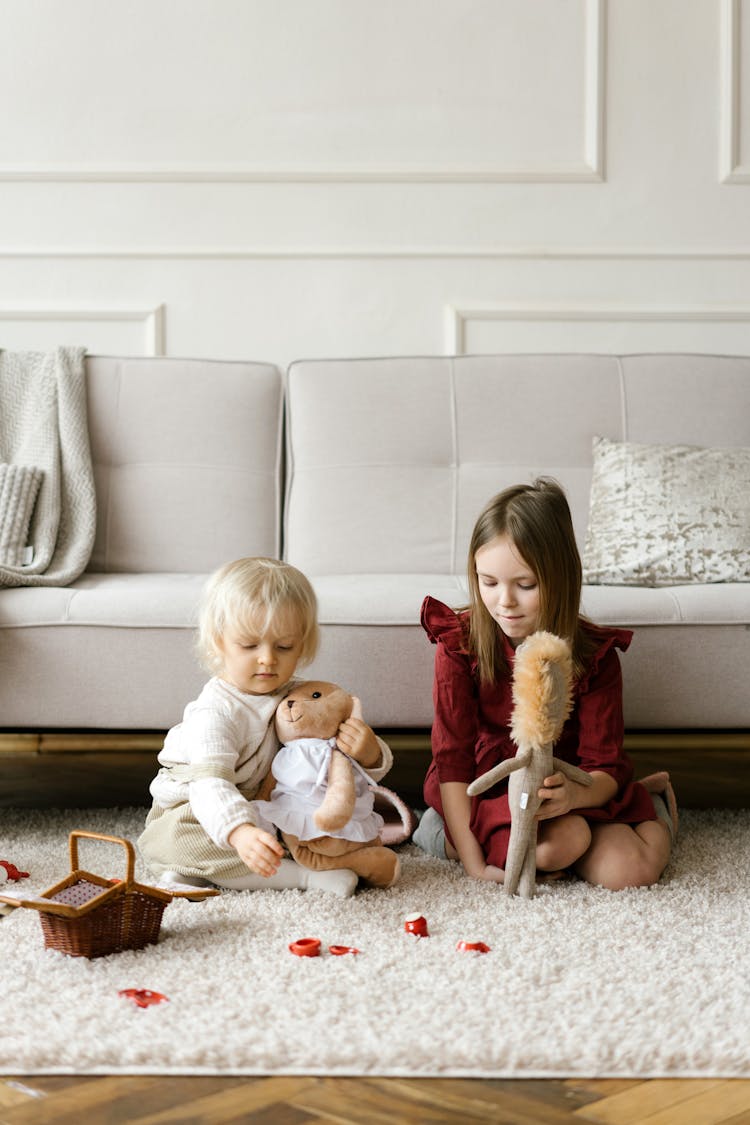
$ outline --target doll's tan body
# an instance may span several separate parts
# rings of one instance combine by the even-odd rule
[[[331,752],[326,793],[313,818],[321,834],[305,841],[283,831],[282,837],[293,858],[303,866],[315,870],[350,869],[369,884],[381,887],[391,886],[399,877],[400,865],[397,853],[382,845],[379,836],[365,843],[351,841],[328,834],[344,828],[351,818],[355,803],[355,785],[351,759],[338,748]],[[298,738],[316,738],[327,739],[335,737],[342,722],[357,713],[357,701],[337,685],[320,681],[308,681],[296,686],[280,704],[276,714],[276,731],[282,744]],[[274,785],[273,775],[269,775],[262,796],[268,800]]]
[[[537,814],[541,801],[537,794],[545,779],[557,770],[582,785],[592,785],[591,775],[554,756],[553,750],[572,705],[572,664],[570,646],[562,639],[548,632],[540,631],[528,637],[519,647],[515,655],[513,686],[514,706],[510,733],[518,748],[515,757],[504,761],[472,782],[466,790],[471,797],[477,795],[508,776],[508,796],[511,815],[511,830],[505,870],[504,888],[507,894],[519,893],[523,897],[532,897],[535,891],[536,873]]]

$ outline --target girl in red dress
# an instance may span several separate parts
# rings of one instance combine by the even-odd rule
[[[627,630],[597,627],[580,615],[581,564],[566,496],[557,482],[543,477],[531,484],[510,487],[493,498],[478,518],[469,548],[469,608],[457,612],[428,596],[422,606],[422,624],[436,649],[433,698],[432,760],[423,789],[428,808],[413,838],[424,849],[460,861],[469,876],[502,883],[510,830],[506,779],[476,798],[468,798],[466,785],[500,761],[516,754],[510,735],[513,663],[516,646],[540,628],[570,641],[574,668],[573,708],[554,751],[556,756],[584,768],[594,782],[587,788],[557,772],[544,780],[538,817],[537,870],[552,876],[570,868],[586,881],[612,889],[655,884],[670,858],[675,808],[667,775],[657,775],[645,785],[633,780],[633,766],[623,750],[622,679],[617,649],[626,650],[633,634]],[[658,791],[670,797],[670,811]]]

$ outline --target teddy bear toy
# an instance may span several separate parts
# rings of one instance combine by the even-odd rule
[[[374,808],[373,781],[359,764],[337,747],[336,735],[340,726],[349,717],[362,718],[359,701],[336,684],[320,681],[307,681],[295,686],[276,709],[275,726],[281,746],[272,764],[271,771],[253,805],[259,827],[278,830],[294,861],[313,870],[350,869],[371,886],[389,887],[399,878],[400,866],[397,854],[381,842],[384,820]]]
[[[573,780],[587,786],[593,784],[590,775],[571,764],[553,756],[553,750],[572,705],[572,662],[570,646],[565,640],[545,631],[538,631],[527,638],[517,649],[514,663],[511,735],[518,748],[515,757],[503,761],[471,783],[467,790],[469,796],[476,796],[509,775],[508,797],[511,814],[511,830],[505,869],[504,888],[507,893],[529,898],[535,893],[537,825],[535,817],[541,802],[538,793],[545,779],[557,770]]]

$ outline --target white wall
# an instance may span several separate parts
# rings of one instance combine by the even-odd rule
[[[262,359],[284,364],[297,357],[472,351],[679,350],[750,352],[750,0],[149,0],[0,0],[0,347],[43,347],[70,341],[98,352]]]

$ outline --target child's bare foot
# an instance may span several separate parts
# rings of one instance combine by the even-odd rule
[[[537,882],[542,883],[547,883],[572,878],[572,874],[569,869],[560,869],[562,870],[547,872],[537,872]]]

